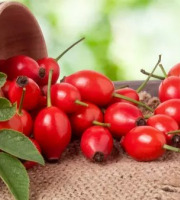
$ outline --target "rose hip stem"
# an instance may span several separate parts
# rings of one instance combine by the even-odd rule
[[[51,107],[52,106],[51,99],[51,86],[53,71],[53,69],[50,69],[49,74],[48,82],[47,95],[47,107]]]
[[[82,38],[74,43],[70,46],[58,56],[55,60],[57,61],[67,52],[73,47],[85,39],[85,37]]]
[[[161,80],[163,80],[168,77],[168,76],[162,64],[159,64],[159,68],[160,66],[162,73],[163,71],[164,76],[161,76],[153,74],[150,76]],[[143,69],[140,70],[141,72],[142,73],[149,76],[150,74],[151,73],[147,72]]]
[[[24,86],[22,90],[22,95],[20,101],[19,107],[18,110],[18,114],[21,115],[22,114],[22,110],[24,98],[25,97],[26,89]]]
[[[171,131],[166,134],[176,134],[180,133],[180,130],[173,130],[175,131]]]
[[[162,64],[159,64],[159,68],[160,67],[162,72],[163,72],[165,78],[167,78],[167,74]]]
[[[151,77],[156,78],[162,80],[166,79],[165,78],[165,77],[153,74]],[[144,69],[139,70],[141,71],[141,73],[146,75],[150,75],[150,73],[145,71]]]
[[[180,148],[177,148],[166,144],[164,145],[163,146],[164,149],[176,152],[180,152]]]
[[[139,101],[137,101],[133,99],[123,95],[115,93],[113,93],[113,96],[116,97],[129,101],[138,105],[144,107],[148,110],[152,112],[154,112],[154,110],[150,107],[143,103]]]
[[[92,123],[94,125],[96,125],[106,127],[110,127],[111,126],[110,123],[105,123],[94,120]]]
[[[88,104],[79,100],[75,100],[75,103],[82,106],[88,107]]]
[[[145,81],[138,87],[136,91],[139,93],[139,92],[143,90],[149,80],[158,66],[160,64],[161,60],[161,55],[159,55],[159,57],[158,61],[152,71],[147,78],[146,81]]]

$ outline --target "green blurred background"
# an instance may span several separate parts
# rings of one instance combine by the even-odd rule
[[[26,4],[38,20],[44,34],[48,49],[49,56],[56,57],[68,46],[83,36],[87,39],[68,53],[59,61],[61,68],[61,76],[70,74],[78,70],[85,69],[91,69],[96,70],[105,74],[113,80],[124,80],[143,79],[146,77],[140,73],[141,67],[149,71],[153,67],[157,60],[159,54],[162,54],[162,62],[166,70],[175,64],[180,61],[180,28],[179,23],[180,11],[180,1],[178,0],[115,0],[73,0],[19,0],[19,2]],[[157,73],[160,73],[160,69]]]

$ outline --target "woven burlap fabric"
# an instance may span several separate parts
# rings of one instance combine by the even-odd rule
[[[29,171],[31,184],[30,191],[30,199],[33,200],[180,200],[180,154],[172,153],[168,153],[159,160],[151,162],[137,162],[128,157],[118,146],[119,146],[117,142],[116,143],[118,150],[114,150],[113,154],[105,164],[96,164],[85,159],[82,155],[79,149],[79,141],[74,141],[69,147],[58,164],[48,164],[44,167],[39,166]],[[8,200],[13,199],[6,188],[4,184],[0,181],[0,200]]]
[[[38,166],[28,171],[30,178],[30,200],[180,200],[180,154],[176,153],[168,152],[162,157],[159,160],[151,162],[138,162],[127,156],[121,148],[118,141],[115,141],[115,146],[112,154],[106,163],[101,164],[97,164],[85,159],[80,150],[79,145],[79,141],[76,140],[70,144],[60,159],[59,163],[53,164],[48,164],[47,162],[46,167]],[[0,180],[0,200],[9,200],[13,199],[3,182]],[[150,99],[149,105],[153,102],[157,102],[157,99]]]

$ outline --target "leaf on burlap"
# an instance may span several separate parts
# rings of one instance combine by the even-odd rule
[[[4,129],[0,130],[0,149],[8,153],[21,159],[26,160],[33,161],[43,165],[45,164],[42,156],[34,145],[29,138],[20,132],[9,129]]]
[[[29,178],[26,170],[22,163],[16,158],[6,153],[2,152],[0,154],[0,176],[7,186],[10,192],[12,193],[16,200],[28,200],[29,198]]]

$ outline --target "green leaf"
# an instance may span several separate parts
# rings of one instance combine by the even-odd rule
[[[4,98],[0,98],[0,121],[6,121],[13,117],[16,112],[16,108],[17,106],[15,102],[13,105],[12,105],[8,99]]]
[[[39,152],[35,146],[28,137],[21,133],[20,132],[9,129],[4,129],[0,130],[0,149],[8,153],[21,159],[26,160],[33,161],[43,165],[45,164],[42,156]]]
[[[16,200],[28,200],[29,198],[29,178],[26,170],[22,163],[16,158],[6,153],[2,152],[0,154],[0,176],[7,186],[9,190],[14,196]]]
[[[0,73],[0,87],[1,87],[5,84],[7,77],[7,75],[1,72]]]

